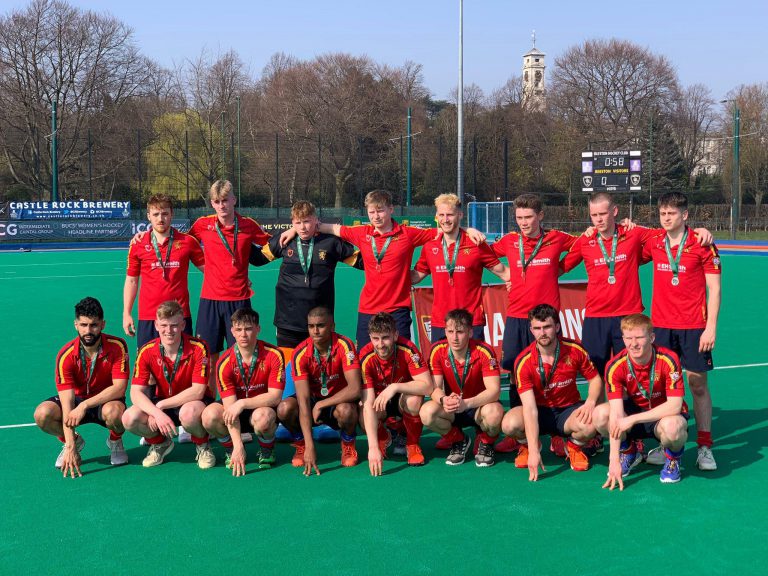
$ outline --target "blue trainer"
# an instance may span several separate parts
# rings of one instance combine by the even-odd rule
[[[622,477],[628,476],[633,468],[640,464],[643,460],[642,453],[636,450],[625,452],[620,452],[620,461],[622,473]]]
[[[663,483],[678,483],[681,479],[681,473],[679,459],[667,457],[664,465],[660,473],[660,481]]]

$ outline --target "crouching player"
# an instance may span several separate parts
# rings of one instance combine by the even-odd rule
[[[260,328],[258,313],[248,308],[240,308],[231,315],[231,331],[235,339],[235,344],[223,353],[216,366],[216,377],[221,403],[215,402],[206,407],[202,416],[204,427],[210,435],[217,437],[226,450],[226,465],[235,477],[245,475],[246,454],[241,434],[245,432],[255,432],[260,446],[258,465],[259,469],[270,469],[276,460],[274,455],[275,433],[277,427],[276,408],[280,402],[285,385],[285,363],[283,353],[279,348],[258,339]]]
[[[278,407],[278,418],[293,436],[296,451],[291,464],[296,467],[303,467],[305,476],[310,476],[313,470],[319,475],[312,432],[312,427],[323,423],[341,432],[341,464],[345,467],[356,466],[358,459],[355,443],[361,382],[360,366],[354,344],[346,337],[335,332],[335,326],[332,313],[325,307],[315,307],[308,313],[308,329],[310,337],[295,348],[292,359],[296,395],[283,400]]]
[[[361,349],[360,356],[363,384],[362,398],[363,404],[361,411],[369,446],[368,460],[371,474],[377,476],[382,474],[382,462],[392,438],[383,422],[387,417],[402,418],[406,434],[406,453],[409,466],[421,466],[425,461],[419,443],[423,425],[419,416],[424,397],[434,386],[430,373],[414,343],[398,334],[394,317],[388,313],[378,313],[370,319],[368,329],[370,342]]]
[[[621,324],[622,335],[626,349],[611,359],[606,367],[606,381],[608,405],[603,404],[595,410],[594,419],[599,431],[606,436],[610,433],[610,452],[608,478],[603,487],[613,488],[617,485],[623,490],[623,480],[643,459],[633,440],[656,437],[664,448],[666,460],[660,474],[660,481],[664,483],[679,482],[681,475],[679,463],[687,436],[687,422],[688,410],[683,398],[685,393],[678,356],[672,351],[655,345],[651,320],[641,313],[623,317]]]
[[[559,311],[547,304],[540,304],[531,310],[528,315],[530,330],[535,341],[519,354],[514,365],[516,383],[522,406],[514,407],[506,414],[502,423],[502,431],[509,436],[518,439],[520,448],[514,464],[518,468],[528,468],[530,481],[537,481],[539,467],[544,470],[541,459],[539,436],[543,434],[555,435],[568,438],[566,445],[566,455],[573,471],[586,471],[589,467],[589,459],[583,451],[584,445],[595,436],[596,430],[593,421],[593,413],[602,390],[602,380],[584,348],[576,342],[560,337]],[[576,382],[577,374],[582,375],[589,383],[587,400],[582,401]]]
[[[35,424],[43,431],[58,438],[64,444],[55,462],[56,468],[62,469],[64,476],[80,476],[81,451],[86,441],[75,431],[78,426],[88,423],[96,423],[108,429],[110,433],[107,442],[110,452],[111,465],[123,465],[129,461],[123,446],[122,437],[124,430],[121,420],[125,407],[125,392],[127,385],[129,360],[125,340],[102,333],[105,324],[102,306],[95,298],[87,297],[76,304],[74,326],[79,336],[66,344],[58,353],[56,362],[55,381],[58,394],[39,404],[34,413]]]
[[[479,428],[479,440],[475,463],[479,467],[492,466],[495,462],[494,444],[499,434],[503,415],[503,406],[499,403],[500,391],[500,372],[498,363],[491,347],[481,341],[471,339],[473,319],[472,314],[462,308],[447,312],[445,323],[446,341],[437,342],[430,353],[429,366],[434,378],[434,388],[429,394],[431,399],[422,406],[420,413],[423,424],[439,434],[452,445],[446,461],[447,465],[459,465],[464,462],[470,448],[470,440],[461,429],[468,426]]]
[[[146,439],[150,447],[142,465],[148,467],[159,466],[174,447],[173,437],[176,433],[176,427],[182,425],[190,433],[197,452],[196,458],[199,468],[204,469],[214,467],[216,460],[208,441],[208,434],[202,425],[201,416],[205,407],[214,400],[208,385],[209,356],[206,342],[183,333],[184,325],[184,311],[177,301],[169,301],[161,304],[157,309],[155,325],[160,337],[150,341],[139,350],[132,382],[130,395],[133,405],[123,414],[123,423],[126,429]]]

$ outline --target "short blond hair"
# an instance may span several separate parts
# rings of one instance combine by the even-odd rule
[[[210,189],[209,195],[211,200],[220,200],[230,195],[232,190],[232,184],[227,180],[216,180],[212,185]]]
[[[392,195],[386,190],[377,189],[370,192],[366,195],[364,203],[367,208],[370,205],[389,207],[393,207]]]
[[[310,202],[306,200],[300,200],[293,203],[291,210],[291,215],[292,219],[301,219],[316,216],[316,209],[314,205]]]
[[[434,204],[437,209],[441,204],[445,204],[457,209],[460,210],[462,209],[462,203],[460,199],[456,194],[449,193],[441,194],[434,199]]]
[[[172,300],[161,303],[158,307],[156,313],[157,320],[166,320],[178,316],[184,316],[184,312],[182,307],[176,300]]]
[[[646,315],[637,313],[629,315],[622,318],[620,326],[622,332],[632,330],[638,328],[644,328],[647,334],[653,333],[653,327],[651,319]]]

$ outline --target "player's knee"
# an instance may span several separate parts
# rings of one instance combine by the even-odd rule
[[[677,416],[662,418],[659,423],[660,433],[669,443],[678,443],[685,440],[687,436],[687,422],[683,417]]]
[[[486,427],[491,428],[499,428],[504,416],[504,410],[501,404],[497,402],[493,402],[482,407],[481,414],[482,412],[482,419]]]
[[[513,408],[506,413],[503,417],[501,425],[502,431],[506,435],[515,437],[524,432],[524,428],[521,409],[517,408]]]
[[[604,435],[607,435],[608,431],[609,411],[606,404],[601,404],[595,408],[592,414],[592,418],[593,424],[597,431]]]
[[[179,420],[182,426],[186,428],[193,427],[201,423],[201,417],[203,409],[198,405],[202,403],[194,402],[188,402],[183,405],[179,411]]]
[[[143,413],[139,408],[133,406],[125,411],[122,416],[122,424],[126,430],[133,431],[140,424]]]
[[[297,415],[298,410],[298,406],[296,401],[292,398],[288,398],[281,401],[277,408],[277,416],[279,420],[284,421],[291,421],[295,419]]]
[[[406,412],[414,416],[419,415],[420,409],[423,403],[423,396],[403,395],[404,399],[403,406]]]
[[[357,421],[358,414],[355,404],[347,403],[343,403],[336,406],[334,413],[335,417],[340,425],[351,424]]]
[[[254,429],[258,433],[263,433],[267,432],[273,428],[276,420],[275,413],[272,409],[266,408],[259,408],[253,412],[251,419],[251,423]]]
[[[707,391],[707,381],[706,374],[696,373],[688,371],[688,381],[692,394],[697,395],[704,395]]]
[[[50,406],[51,402],[44,402],[37,406],[34,413],[34,420],[37,426],[42,428],[51,422],[56,419],[55,410]]]
[[[206,407],[201,414],[201,419],[203,427],[210,432],[221,424],[223,424],[223,410],[221,405],[215,403]]]
[[[122,426],[121,420],[126,407],[121,402],[109,402],[102,407],[102,415],[108,428],[113,428],[119,424]]]
[[[421,420],[424,425],[429,426],[434,423],[435,420],[440,407],[438,403],[434,401],[430,400],[422,405],[419,412],[419,416]]]

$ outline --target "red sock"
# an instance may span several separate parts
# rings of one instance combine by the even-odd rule
[[[415,416],[404,412],[403,417],[403,423],[405,428],[406,438],[406,445],[418,445],[423,429],[423,424],[419,416]]]
[[[123,434],[122,433],[118,433],[112,430],[110,430],[109,439],[112,441],[116,441],[121,439]]]
[[[200,437],[192,435],[191,434],[191,439],[193,443],[197,445],[201,445],[207,443],[209,440],[209,436],[207,435]]]
[[[712,436],[710,431],[698,431],[697,436],[697,442],[698,446],[703,446],[711,448],[713,444]]]
[[[498,439],[498,435],[492,437],[488,435],[488,434],[484,432],[480,432],[478,436],[480,442],[493,445],[496,441]]]
[[[462,442],[465,437],[463,431],[459,428],[454,426],[450,429],[448,433],[442,436],[446,441],[452,444],[456,442]]]
[[[233,443],[231,439],[230,440],[220,441],[220,444],[225,448],[229,448],[229,449],[233,448]]]
[[[377,431],[377,439],[380,441],[386,440],[387,436],[387,430],[383,424],[381,423],[380,422]]]
[[[146,438],[148,444],[153,445],[159,444],[163,443],[166,439],[166,437],[165,436],[161,434],[157,434],[157,435],[150,438]]]
[[[270,438],[265,438],[264,436],[257,434],[257,440],[261,448],[265,448],[272,449],[274,446],[276,437],[274,435]]]

